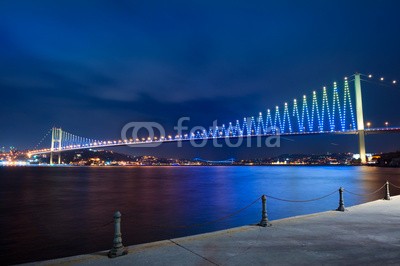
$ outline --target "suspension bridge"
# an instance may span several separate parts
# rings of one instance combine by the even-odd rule
[[[125,138],[117,140],[97,140],[76,135],[55,127],[50,130],[36,147],[51,135],[50,147],[40,149],[36,148],[28,152],[29,155],[50,154],[50,164],[53,164],[53,154],[58,154],[58,163],[61,164],[61,152],[93,148],[101,148],[121,146],[129,146],[183,141],[217,139],[228,138],[281,136],[323,134],[358,134],[359,152],[362,164],[366,164],[365,134],[400,132],[400,127],[390,127],[370,128],[369,124],[365,129],[364,120],[362,98],[361,82],[366,75],[356,73],[349,78],[345,78],[341,88],[335,81],[331,89],[324,87],[321,92],[313,91],[311,97],[304,95],[301,100],[294,99],[292,103],[285,102],[282,108],[277,106],[273,109],[267,109],[265,113],[260,112],[257,118],[253,117],[245,118],[241,121],[231,122],[218,126],[214,126],[207,129],[192,131],[185,134],[142,138]],[[351,90],[350,84],[354,84]]]

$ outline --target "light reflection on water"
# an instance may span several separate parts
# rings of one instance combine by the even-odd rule
[[[1,199],[0,236],[1,261],[8,263],[15,263],[67,256],[109,249],[112,245],[113,225],[108,223],[112,220],[113,213],[118,209],[122,214],[122,231],[124,244],[129,245],[212,231],[259,222],[261,207],[258,202],[237,215],[219,222],[200,226],[187,225],[206,223],[230,214],[252,202],[263,194],[287,199],[300,200],[316,198],[328,194],[342,186],[347,190],[361,194],[366,194],[377,189],[387,180],[400,186],[400,169],[390,168],[324,166],[306,167],[297,166],[249,167],[232,167],[76,167],[56,168],[38,167],[12,168],[0,168],[0,195]],[[336,209],[338,205],[338,193],[318,201],[306,203],[290,203],[268,199],[267,204],[269,220],[273,220],[292,216]],[[345,193],[345,207],[380,198],[385,194],[383,190],[376,194],[366,197],[360,197]],[[400,194],[399,190],[392,188],[391,194]]]

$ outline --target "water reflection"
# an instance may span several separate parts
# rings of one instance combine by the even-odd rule
[[[0,168],[0,192],[1,200],[0,235],[1,261],[8,263],[17,263],[85,253],[109,249],[112,244],[113,229],[112,225],[103,226],[112,220],[113,213],[118,209],[122,214],[122,228],[124,244],[129,245],[222,229],[237,226],[257,223],[260,218],[260,202],[229,219],[203,226],[179,227],[195,224],[199,224],[214,220],[231,213],[245,206],[263,194],[267,194],[282,198],[298,200],[320,197],[336,190],[341,186],[359,194],[366,194],[377,189],[387,180],[400,185],[400,169],[361,167],[136,167],[116,168],[112,167],[52,168],[31,167],[33,168]],[[338,195],[334,194],[330,197],[310,203],[290,203],[268,199],[268,215],[271,220],[298,215],[336,209],[338,205]],[[345,205],[349,206],[380,198],[384,196],[383,191],[365,198],[345,193]],[[399,189],[391,188],[392,195],[400,193]]]

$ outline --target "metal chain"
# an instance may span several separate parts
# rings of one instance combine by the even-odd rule
[[[232,213],[219,218],[215,220],[202,223],[188,225],[176,226],[169,226],[155,225],[152,227],[167,228],[186,228],[197,227],[206,225],[211,224],[225,220],[236,215],[253,205],[261,199],[261,197],[258,197],[257,199],[252,202],[248,205]]]
[[[306,200],[293,200],[278,198],[273,196],[267,195],[265,196],[268,198],[269,198],[281,201],[296,203],[307,202],[315,201],[323,199],[332,195],[338,191],[336,190],[324,196],[317,198]]]
[[[171,228],[185,228],[198,227],[206,225],[211,224],[225,220],[238,214],[253,205],[261,199],[261,197],[259,197],[248,205],[234,212],[214,220],[202,223],[186,225],[176,226],[151,225],[148,225],[148,227]],[[326,195],[316,198],[305,200],[293,200],[280,198],[265,194],[267,198],[285,202],[298,203],[310,202],[320,200],[328,197],[338,192],[336,190]],[[372,195],[378,192],[383,189],[386,185],[386,183],[379,188],[371,193],[365,194],[359,194],[349,191],[345,188],[344,191],[357,196],[367,196]],[[115,221],[111,221],[99,227],[103,227],[108,225],[114,222]],[[125,220],[126,219],[132,218],[129,216],[125,216]],[[400,188],[394,184],[390,183],[392,185],[397,188]]]
[[[378,192],[386,186],[386,182],[385,184],[380,187],[380,188],[371,193],[365,194],[359,194],[349,191],[346,189],[343,190],[351,194],[358,196],[369,196],[374,194]]]
[[[99,228],[101,228],[111,224],[114,223],[114,220],[111,221],[98,227]]]
[[[389,182],[390,184],[391,185],[395,187],[400,189],[400,187],[393,184],[394,183]]]

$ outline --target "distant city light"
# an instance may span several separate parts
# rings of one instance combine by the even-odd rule
[[[395,84],[398,82],[395,80],[394,79],[392,83]]]
[[[369,76],[368,74],[368,78],[372,78],[372,77],[371,73]]]
[[[379,79],[382,81],[384,81],[384,78],[382,77]]]

